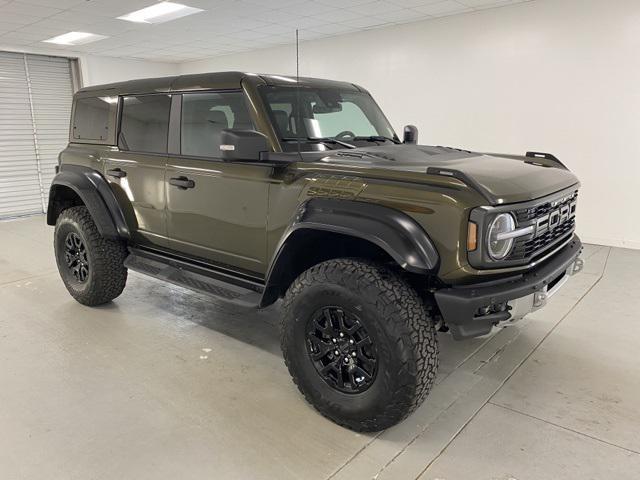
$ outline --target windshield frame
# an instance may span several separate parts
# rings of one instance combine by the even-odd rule
[[[331,90],[352,95],[359,95],[368,100],[371,108],[375,110],[376,119],[371,119],[362,108],[362,112],[377,132],[381,128],[392,135],[384,135],[390,137],[394,143],[400,143],[398,136],[383,111],[369,92],[360,89],[337,86],[321,86],[293,85],[260,85],[257,89],[259,96],[277,139],[283,152],[297,150],[297,141],[299,138],[302,151],[333,150],[348,148],[337,144],[329,145],[325,142],[318,141],[297,132],[289,135],[281,131],[280,126],[276,120],[268,95],[268,91],[287,91],[295,94],[296,90],[300,92],[310,92],[321,90]],[[353,144],[353,139],[349,137],[340,137],[338,140]],[[330,136],[323,138],[335,139],[337,138]],[[296,105],[292,103],[292,109],[296,109]],[[380,132],[375,136],[383,136]],[[370,147],[371,143],[365,141]]]

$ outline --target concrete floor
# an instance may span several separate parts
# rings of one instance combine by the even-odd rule
[[[438,382],[424,405],[402,424],[378,435],[363,435],[344,430],[321,417],[305,403],[290,380],[278,349],[278,307],[259,312],[239,309],[133,273],[123,295],[107,306],[91,309],[72,301],[59,279],[52,254],[52,231],[41,216],[0,223],[0,479],[9,479],[297,479],[536,479],[638,479],[640,468],[640,324],[637,313],[640,309],[640,252],[589,245],[585,247],[586,271],[572,279],[547,307],[519,324],[484,338],[455,343],[446,334],[441,337],[441,369]]]

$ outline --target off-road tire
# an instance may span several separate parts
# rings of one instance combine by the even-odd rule
[[[326,261],[316,265],[304,272],[292,283],[284,298],[281,337],[281,345],[285,362],[296,385],[307,400],[322,414],[336,423],[352,430],[364,432],[380,431],[398,423],[409,415],[424,401],[434,382],[438,365],[438,342],[434,324],[423,301],[416,292],[400,275],[381,265],[360,259],[343,258]],[[361,393],[346,393],[336,390],[323,379],[311,360],[308,350],[306,324],[317,309],[327,305],[336,305],[345,310],[358,312],[360,321],[366,328],[375,342],[379,356],[377,373],[370,387]]]
[[[54,235],[54,246],[57,265],[61,277],[68,291],[79,303],[89,306],[96,306],[109,302],[121,294],[125,286],[127,278],[127,270],[124,266],[124,261],[127,255],[127,250],[124,243],[102,237],[86,207],[82,206],[78,206],[63,210],[57,220]],[[78,236],[85,247],[88,266],[87,279],[81,282],[76,279],[67,264],[65,257],[65,242],[69,234],[74,234]]]

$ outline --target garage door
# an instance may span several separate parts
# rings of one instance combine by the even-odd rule
[[[71,67],[71,59],[9,52],[0,52],[0,218],[4,218],[45,212],[49,186],[53,177],[58,153],[67,145],[70,113],[73,90]]]

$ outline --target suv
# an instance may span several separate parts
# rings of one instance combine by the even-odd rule
[[[437,330],[450,332],[456,340],[488,334],[494,326],[508,325],[539,308],[582,266],[580,239],[574,234],[578,179],[553,155],[529,152],[524,156],[476,153],[455,148],[417,145],[417,129],[407,126],[401,141],[369,93],[360,86],[345,82],[232,72],[139,80],[85,88],[74,95],[69,146],[60,154],[58,171],[50,190],[47,222],[55,227],[55,253],[60,275],[70,294],[83,305],[96,306],[115,299],[124,289],[129,269],[243,306],[264,308],[282,298],[281,344],[286,365],[303,396],[326,417],[356,431],[379,431],[397,423],[422,404],[434,382],[438,365]]]

